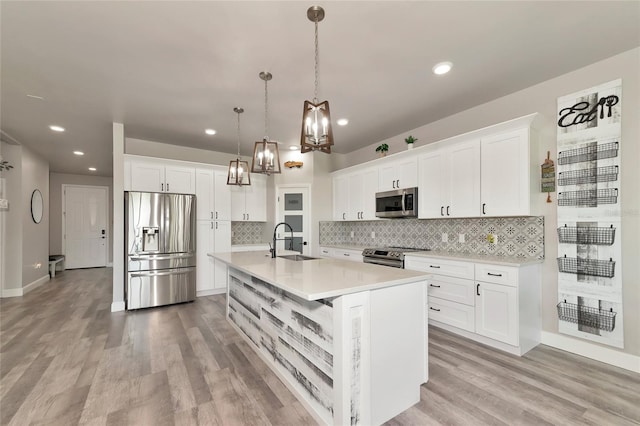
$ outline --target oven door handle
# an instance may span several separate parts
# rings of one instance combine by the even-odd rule
[[[399,268],[404,268],[403,261],[399,260],[385,260],[387,259],[374,258],[364,257],[363,260],[364,263],[368,263]]]

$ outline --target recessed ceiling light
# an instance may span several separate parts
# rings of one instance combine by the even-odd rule
[[[450,62],[443,62],[436,64],[433,68],[434,75],[435,74],[440,75],[448,73],[451,69],[453,64]]]
[[[205,132],[207,135],[215,135],[217,133],[216,130],[212,129],[206,129]]]
[[[84,152],[80,151],[73,151],[73,155],[74,154],[78,156],[83,156],[84,154]]]
[[[59,132],[64,132],[65,130],[66,129],[62,127],[57,125],[50,125],[49,128],[54,131]]]
[[[95,171],[98,170],[94,167],[89,167],[88,170],[91,171]]]
[[[349,120],[345,118],[340,118],[342,119],[338,119],[337,122],[338,125],[343,126],[347,125],[349,122]]]
[[[298,150],[299,148],[299,146],[295,145],[290,145],[289,149],[293,151]]]

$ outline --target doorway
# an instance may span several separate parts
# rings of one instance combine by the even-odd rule
[[[311,241],[310,222],[311,213],[309,196],[310,190],[310,186],[291,186],[283,185],[278,187],[277,192],[276,209],[277,207],[276,223],[285,222],[292,226],[293,231],[292,236],[287,227],[279,227],[276,237],[286,239],[282,241],[278,241],[277,250],[292,249],[306,255],[310,254]]]
[[[63,185],[63,197],[62,250],[65,257],[65,265],[67,269],[101,267],[105,267],[107,263],[108,237],[108,187],[97,186]]]

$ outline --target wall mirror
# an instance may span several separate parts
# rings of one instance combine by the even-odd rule
[[[31,213],[33,221],[37,224],[41,222],[43,215],[43,198],[41,192],[37,189],[33,191],[31,199]]]

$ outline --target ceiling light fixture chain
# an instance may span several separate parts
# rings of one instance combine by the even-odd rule
[[[237,113],[237,157],[240,158],[240,114],[244,112],[243,108],[235,107],[233,111]]]
[[[263,78],[264,82],[264,106],[265,110],[264,119],[264,127],[265,129],[264,134],[264,138],[265,140],[269,140],[268,123],[268,92],[267,87],[271,74],[269,73],[261,73],[261,79],[263,74],[266,76],[269,76],[269,78]]]
[[[314,98],[314,103],[318,104],[318,96],[319,74],[319,54],[318,31],[318,13],[319,12],[315,11],[315,17],[314,21],[315,25],[315,75]]]

